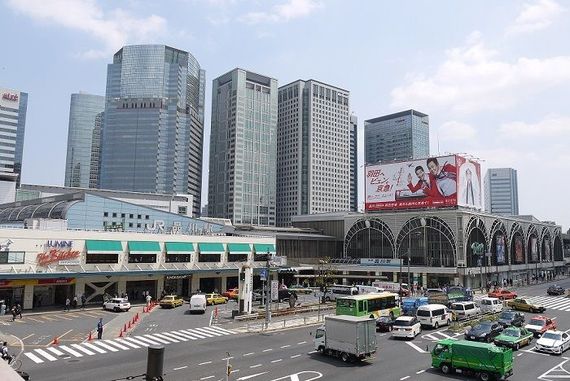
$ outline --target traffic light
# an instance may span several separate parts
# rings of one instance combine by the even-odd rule
[[[244,281],[246,280],[245,271],[241,272],[240,271],[239,279],[240,277],[240,281]]]

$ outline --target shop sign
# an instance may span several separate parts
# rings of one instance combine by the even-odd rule
[[[362,258],[359,263],[363,266],[399,266],[400,262],[400,260],[398,259],[384,258]]]
[[[186,274],[188,275],[169,275],[165,276],[165,279],[168,280],[184,279],[188,279],[191,278],[191,274]]]
[[[81,265],[81,261],[78,257],[77,259],[65,260],[60,260],[58,263],[59,265],[66,266]]]
[[[38,266],[45,266],[52,263],[67,260],[71,260],[79,258],[80,254],[79,250],[65,250],[65,251],[57,249],[52,249],[46,252],[38,253],[36,259]]]
[[[16,94],[5,92],[4,94],[3,92],[2,99],[4,99],[10,101],[18,101],[18,94]]]
[[[53,284],[65,284],[74,283],[75,279],[76,278],[55,278],[51,279],[38,279],[38,285]]]

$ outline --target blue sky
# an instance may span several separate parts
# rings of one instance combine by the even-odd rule
[[[522,1],[398,1],[284,0],[271,1],[209,0],[145,1],[5,0],[0,3],[0,32],[3,37],[0,59],[0,86],[28,92],[29,98],[22,179],[24,183],[63,184],[70,94],[79,91],[105,95],[106,65],[124,44],[163,43],[191,52],[199,61],[207,74],[206,129],[210,127],[211,80],[237,66],[277,78],[281,86],[297,79],[317,79],[351,91],[351,109],[359,118],[361,148],[363,120],[410,108],[430,114],[431,154],[465,152],[481,159],[483,168],[508,166],[518,169],[520,214],[532,214],[543,220],[554,220],[567,229],[570,224],[567,190],[570,186],[567,166],[570,161],[570,44],[569,1],[542,0]],[[208,161],[207,137],[204,162]]]

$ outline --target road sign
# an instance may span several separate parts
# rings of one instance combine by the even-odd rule
[[[272,280],[271,283],[271,300],[278,300],[278,291],[279,281],[277,280]]]
[[[266,281],[268,274],[267,269],[263,268],[264,269],[260,269],[260,280],[262,281]]]

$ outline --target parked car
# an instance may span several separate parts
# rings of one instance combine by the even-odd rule
[[[480,308],[476,306],[475,302],[457,302],[451,304],[450,308],[453,314],[454,320],[459,320],[475,316],[481,314]]]
[[[376,330],[382,332],[390,332],[393,330],[394,320],[388,316],[384,316],[376,319]]]
[[[238,299],[239,293],[239,288],[232,288],[222,293],[222,297],[223,296],[229,299]]]
[[[551,330],[556,330],[557,326],[556,321],[548,317],[544,316],[534,316],[525,327],[527,329],[532,332],[533,332],[534,336],[539,337],[543,335],[546,331]]]
[[[131,304],[130,303],[127,299],[123,298],[112,298],[104,303],[103,305],[103,309],[107,310],[111,310],[116,312],[127,311],[131,308]]]
[[[497,313],[502,311],[503,309],[503,303],[497,298],[487,297],[483,297],[480,301],[480,308],[482,313]]]
[[[223,304],[227,303],[228,302],[228,298],[217,293],[207,293],[206,296],[206,300],[208,305]]]
[[[180,297],[176,295],[167,295],[161,299],[159,303],[162,308],[174,308],[178,306],[182,306],[184,302],[184,300]]]
[[[514,292],[509,290],[503,289],[496,289],[488,293],[488,296],[491,297],[497,298],[503,300],[505,300],[517,298],[518,295]]]
[[[529,299],[521,298],[516,298],[507,302],[507,306],[511,308],[516,310],[525,311],[533,313],[543,313],[546,309],[544,306],[537,304],[532,303]]]
[[[416,311],[416,318],[421,322],[422,327],[429,326],[436,329],[444,325],[450,325],[452,318],[452,314],[445,305],[438,304],[427,304],[429,305],[420,306]]]
[[[412,316],[401,316],[395,320],[393,325],[392,336],[395,337],[411,338],[412,339],[421,333],[421,325],[417,318]]]
[[[470,329],[466,331],[464,335],[466,340],[486,342],[493,342],[494,338],[500,334],[504,329],[501,324],[497,322],[487,321],[482,321]]]
[[[553,330],[544,333],[541,338],[538,339],[535,346],[535,349],[542,352],[556,354],[560,355],[566,350],[570,347],[570,335],[565,332]]]
[[[532,342],[533,338],[533,333],[523,327],[522,328],[514,327],[508,327],[499,335],[495,337],[494,341],[495,345],[509,347],[516,350],[523,346],[528,345]]]
[[[504,327],[513,326],[522,327],[525,321],[525,317],[523,313],[512,310],[504,310],[500,315],[498,321]]]
[[[547,294],[550,295],[563,295],[565,294],[565,290],[563,287],[556,285],[551,285],[547,290]]]

